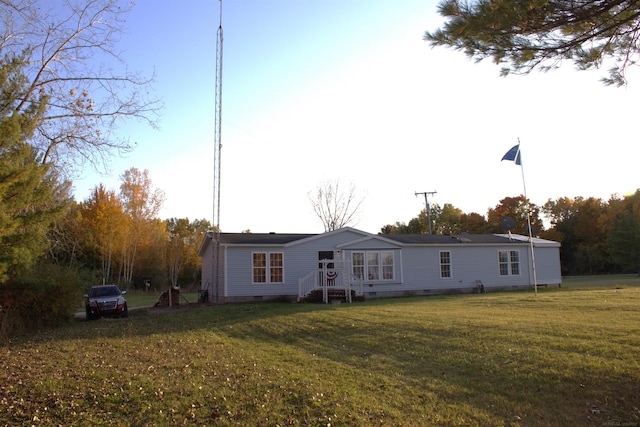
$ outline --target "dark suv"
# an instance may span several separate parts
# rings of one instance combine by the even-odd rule
[[[86,319],[89,320],[105,316],[113,316],[128,317],[128,311],[127,302],[124,296],[127,291],[122,291],[115,285],[92,286],[89,293],[84,295],[85,299],[86,313]]]

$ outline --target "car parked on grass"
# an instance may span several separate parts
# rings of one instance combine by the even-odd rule
[[[84,295],[86,311],[86,320],[96,319],[105,316],[111,316],[128,317],[128,308],[126,299],[124,297],[127,291],[121,291],[117,285],[101,285],[91,287],[89,293]]]

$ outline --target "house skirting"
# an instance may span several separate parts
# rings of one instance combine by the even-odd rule
[[[376,291],[364,291],[364,299],[387,298],[415,296],[434,295],[470,294],[476,291],[476,287],[468,287],[464,288],[429,288],[420,290]],[[298,295],[265,295],[263,296],[229,296],[222,298],[218,303],[240,303],[263,302],[296,302]],[[512,291],[532,289],[533,285],[517,285],[513,286],[493,286],[484,288],[487,293],[505,291]],[[539,287],[548,286],[545,284],[539,285]]]

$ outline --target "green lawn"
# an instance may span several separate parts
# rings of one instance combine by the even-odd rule
[[[106,319],[90,322],[78,321],[68,326],[20,338],[0,348],[0,425],[280,425],[335,426],[368,425],[403,426],[446,425],[640,425],[640,287],[623,277],[616,283],[584,284],[564,282],[563,288],[541,289],[536,297],[532,291],[388,299],[336,305],[273,303],[203,306],[160,314],[155,309],[134,311],[128,319]]]

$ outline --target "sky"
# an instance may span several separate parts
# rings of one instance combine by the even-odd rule
[[[459,51],[431,47],[422,37],[442,24],[436,1],[294,0],[225,0],[222,5],[223,51],[220,226],[223,232],[322,233],[323,224],[313,211],[309,196],[326,182],[338,180],[343,189],[353,186],[363,203],[353,227],[376,234],[384,225],[410,221],[425,208],[425,197],[414,193],[431,192],[429,203],[451,204],[465,212],[485,214],[502,199],[525,193],[535,205],[561,197],[598,197],[606,201],[613,195],[623,196],[640,188],[637,166],[640,155],[636,100],[640,99],[640,72],[636,69],[628,71],[629,85],[621,88],[604,86],[599,80],[607,70],[577,71],[568,61],[555,71],[518,76],[499,77],[499,67],[488,60],[476,64]],[[153,184],[167,196],[159,217],[214,220],[213,191],[216,33],[220,20],[220,2],[215,0],[137,0],[121,40],[122,56],[130,70],[157,77],[152,89],[164,105],[157,130],[135,120],[118,128],[119,135],[138,143],[134,152],[113,159],[108,174],[87,170],[73,182],[76,201],[85,200],[99,183],[118,192],[123,172],[132,167],[148,171]],[[520,140],[523,168],[500,158]]]

